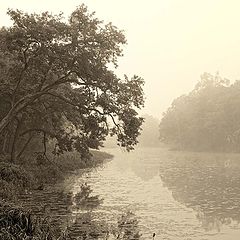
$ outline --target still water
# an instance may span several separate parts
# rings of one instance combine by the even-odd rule
[[[99,195],[103,200],[102,204],[94,210],[98,219],[108,222],[113,222],[124,212],[128,210],[132,211],[136,216],[139,222],[139,228],[142,235],[142,239],[152,239],[153,232],[156,234],[155,239],[182,240],[240,240],[240,155],[236,154],[226,154],[196,153],[169,151],[163,148],[140,148],[131,153],[127,153],[119,149],[106,149],[105,151],[114,155],[114,159],[93,171],[89,171],[80,174],[71,179],[70,187],[73,192],[78,193],[81,183],[87,182],[93,190],[93,195]]]

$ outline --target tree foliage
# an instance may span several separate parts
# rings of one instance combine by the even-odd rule
[[[110,65],[117,67],[117,60],[122,54],[122,45],[126,43],[125,34],[110,23],[106,25],[95,17],[94,13],[89,13],[85,5],[81,5],[71,15],[67,21],[62,15],[53,15],[47,12],[40,14],[30,14],[15,10],[9,10],[8,14],[13,22],[12,27],[0,29],[0,139],[2,148],[0,152],[10,152],[13,158],[20,156],[35,138],[41,138],[43,143],[43,152],[46,153],[46,144],[48,140],[54,140],[55,146],[54,153],[76,150],[87,156],[89,148],[98,148],[108,134],[117,135],[119,144],[130,151],[136,143],[142,121],[136,110],[143,107],[144,101],[142,87],[144,83],[143,79],[137,76],[121,79],[115,74]],[[108,124],[110,119],[113,124]]]
[[[217,73],[215,76],[206,73],[201,76],[201,80],[189,94],[181,96],[174,100],[170,108],[166,111],[160,124],[160,133],[162,141],[173,145],[181,149],[196,150],[219,151],[240,151],[240,112],[239,108],[240,100],[240,85],[238,80],[234,84],[229,84],[229,80],[222,78]]]

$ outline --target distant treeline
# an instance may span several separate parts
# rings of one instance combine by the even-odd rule
[[[187,95],[181,96],[174,100],[171,106],[164,114],[160,126],[160,138],[162,142],[172,145],[174,148],[179,149],[199,151],[225,151],[240,152],[240,81],[236,81],[231,85],[229,80],[222,78],[217,74],[214,76],[205,72],[201,77],[201,79],[192,91]]]

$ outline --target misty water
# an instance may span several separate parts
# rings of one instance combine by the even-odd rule
[[[198,153],[170,151],[164,148],[140,148],[133,152],[128,153],[115,148],[105,150],[115,156],[112,160],[95,169],[82,170],[70,175],[66,180],[64,185],[65,189],[62,193],[52,188],[46,188],[42,191],[36,191],[32,193],[23,194],[22,200],[39,214],[43,210],[51,215],[53,220],[64,227],[69,226],[70,236],[75,239],[87,232],[92,232],[91,237],[85,239],[97,239],[96,232],[103,232],[103,238],[108,225],[115,224],[121,215],[129,210],[133,212],[138,220],[139,230],[142,235],[141,239],[152,239],[152,234],[156,233],[155,239],[182,240],[238,240],[240,235],[240,154],[210,153]],[[80,191],[82,183],[87,183],[93,191],[92,196],[97,195],[104,201],[96,207],[94,202],[82,208],[78,209],[74,206],[73,195]]]
[[[118,149],[107,149],[108,152],[114,155],[114,159],[98,169],[74,177],[71,182],[73,192],[79,191],[79,187],[82,182],[86,182],[93,188],[93,194],[97,194],[104,199],[102,204],[93,211],[99,220],[113,222],[125,211],[129,210],[134,212],[139,222],[139,227],[142,235],[142,239],[151,239],[153,233],[157,233],[155,239],[183,240],[184,239],[204,239],[208,240],[216,239],[220,240],[227,239],[239,239],[240,233],[240,156],[236,154],[208,153],[196,153],[169,151],[163,148],[141,148],[131,153],[127,153]]]

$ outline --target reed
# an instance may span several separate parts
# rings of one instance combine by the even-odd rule
[[[62,239],[63,240],[67,238],[64,232],[62,232],[51,224],[47,218],[40,218],[32,215],[30,210],[27,210],[15,205],[10,205],[5,202],[1,201],[0,204],[0,239],[5,240],[40,240],[44,239],[49,240],[58,240]]]

